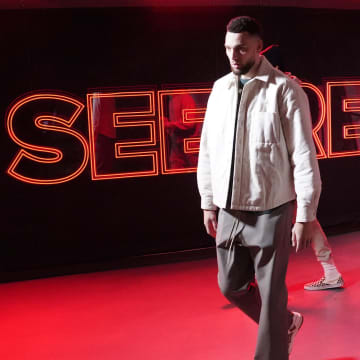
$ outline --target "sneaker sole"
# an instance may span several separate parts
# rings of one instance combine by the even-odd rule
[[[306,286],[305,284],[304,288],[305,290],[312,291],[326,290],[329,289],[343,288],[344,284],[328,284],[320,287],[316,287]]]

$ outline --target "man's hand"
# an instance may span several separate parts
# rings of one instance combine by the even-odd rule
[[[311,244],[313,235],[314,233],[315,224],[316,220],[314,220],[315,221],[301,223],[299,222],[295,223],[292,230],[292,246],[296,248],[296,252],[300,251],[306,248]]]
[[[207,233],[211,236],[215,238],[216,237],[217,227],[217,215],[216,211],[212,210],[204,210],[204,223]]]

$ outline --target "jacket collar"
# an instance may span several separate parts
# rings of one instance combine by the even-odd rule
[[[273,67],[267,59],[262,55],[260,55],[260,63],[257,74],[251,79],[249,80],[253,80],[256,79],[264,82],[268,82],[271,70],[273,69]],[[228,84],[228,88],[229,90],[232,86],[236,86],[236,85],[238,81],[238,76],[232,73],[229,74]]]

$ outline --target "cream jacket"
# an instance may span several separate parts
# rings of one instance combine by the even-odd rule
[[[315,219],[321,188],[321,183],[316,153],[312,137],[312,124],[307,96],[300,86],[293,80],[272,66],[265,58],[261,56],[261,62],[256,76],[244,85],[239,108],[235,150],[233,187],[231,208],[236,210],[259,211],[269,210],[291,200],[297,199],[297,222],[307,222]],[[212,210],[225,207],[229,188],[238,86],[238,78],[231,73],[216,81],[209,98],[201,138],[197,175],[202,208]]]

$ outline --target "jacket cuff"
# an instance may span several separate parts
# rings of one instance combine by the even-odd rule
[[[213,204],[212,197],[202,197],[201,200],[201,208],[204,210],[217,210],[218,207],[217,206]]]
[[[316,210],[312,207],[306,206],[300,207],[302,206],[298,206],[297,211],[296,218],[296,222],[310,222],[316,219]]]

